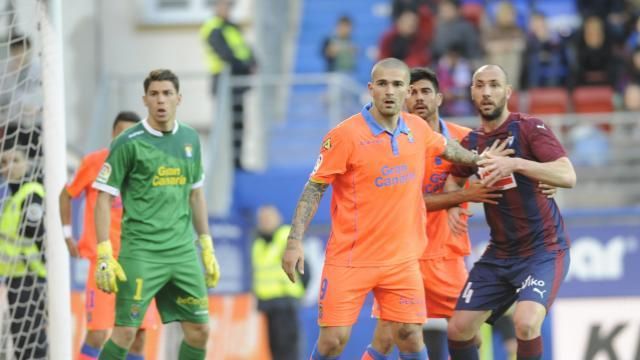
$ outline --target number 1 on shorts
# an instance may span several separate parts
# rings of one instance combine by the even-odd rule
[[[136,283],[136,290],[133,299],[137,301],[142,300],[142,296],[143,280],[142,278],[137,278],[135,279]]]

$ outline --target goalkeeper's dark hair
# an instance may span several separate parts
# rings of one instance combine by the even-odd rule
[[[151,71],[145,79],[144,82],[144,91],[146,95],[148,89],[151,82],[158,81],[171,81],[175,88],[176,92],[179,92],[179,80],[177,76],[170,70],[166,69],[157,69]]]
[[[439,82],[436,73],[432,69],[425,67],[417,67],[411,69],[410,74],[410,84],[414,84],[416,82],[422,80],[426,80],[432,83],[433,86],[436,93],[440,92],[439,91]]]
[[[115,129],[118,123],[123,122],[137,123],[141,120],[140,116],[136,113],[132,111],[120,111],[115,118],[113,123],[112,130],[116,130]]]

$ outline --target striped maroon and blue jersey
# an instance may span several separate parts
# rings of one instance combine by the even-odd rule
[[[484,204],[485,215],[490,228],[491,240],[486,254],[500,258],[513,257],[525,257],[544,252],[550,252],[569,248],[570,242],[560,211],[554,199],[549,199],[537,190],[538,181],[518,173],[513,173],[518,186],[503,191],[497,205]],[[481,153],[495,141],[510,138],[509,147],[515,151],[514,156],[537,162],[550,162],[566,156],[566,152],[551,130],[541,120],[525,114],[511,113],[508,119],[498,128],[491,132],[486,133],[481,129],[474,130],[462,140],[462,145],[467,149]],[[469,177],[477,172],[477,168],[455,165],[450,173],[457,177]]]

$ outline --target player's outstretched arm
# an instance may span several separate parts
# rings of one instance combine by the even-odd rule
[[[549,185],[557,187],[568,188],[574,187],[576,183],[576,173],[570,160],[566,157],[562,157],[557,160],[543,163],[519,158],[507,158],[490,155],[485,159],[479,161],[478,165],[483,166],[490,174],[481,181],[485,184],[491,184],[497,180],[514,172],[516,172]]]
[[[71,220],[72,218],[71,211],[72,213],[72,207],[71,205],[72,197],[64,186],[60,193],[59,198],[59,211],[61,222],[63,226],[63,231],[65,240],[70,256],[75,257],[79,257],[79,252],[75,241],[72,236]]]
[[[297,204],[294,214],[290,233],[288,237],[286,249],[282,261],[282,267],[285,272],[291,281],[295,283],[295,270],[302,274],[304,273],[304,253],[302,243],[303,236],[311,220],[315,214],[324,193],[329,185],[312,181],[308,181],[305,186],[302,194]]]
[[[189,200],[193,216],[192,221],[198,235],[199,241],[201,248],[201,255],[205,271],[205,278],[207,287],[212,288],[216,286],[220,277],[220,267],[215,255],[212,238],[210,234],[208,222],[208,217],[204,193],[201,186],[191,191]]]

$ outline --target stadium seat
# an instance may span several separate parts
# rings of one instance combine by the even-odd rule
[[[614,111],[614,104],[613,102],[614,92],[612,88],[608,86],[583,86],[575,88],[572,95],[575,111],[577,113],[608,113]],[[599,128],[607,133],[611,131],[611,125],[605,123],[597,125]]]
[[[464,18],[473,24],[477,28],[479,28],[484,12],[484,5],[479,3],[473,2],[469,2],[462,5],[460,9],[460,12],[463,18]]]
[[[529,90],[529,113],[536,115],[543,114],[556,114],[568,112],[570,102],[568,90],[564,88],[556,87],[550,88],[533,88]]]
[[[580,113],[597,113],[610,112],[614,111],[614,105],[613,100],[614,92],[612,88],[608,86],[584,86],[575,88],[572,94],[575,112]]]

